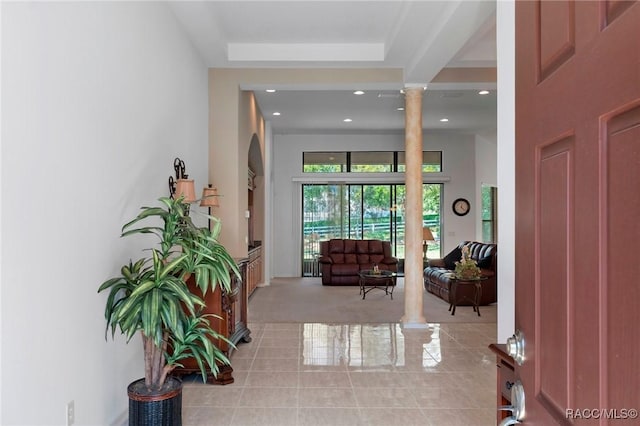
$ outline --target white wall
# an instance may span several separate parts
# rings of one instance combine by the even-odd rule
[[[273,234],[277,242],[277,256],[273,257],[272,277],[300,276],[300,244],[301,208],[300,193],[301,181],[307,178],[302,172],[302,152],[307,151],[356,151],[369,150],[404,151],[404,134],[334,135],[303,135],[288,134],[274,135],[273,152]],[[451,179],[444,183],[442,246],[443,255],[447,253],[461,241],[467,239],[474,240],[476,231],[475,214],[473,210],[468,216],[458,217],[452,213],[451,206],[454,199],[464,197],[471,201],[475,199],[476,190],[475,173],[475,136],[469,135],[424,132],[424,150],[443,150],[443,172],[441,176]]]
[[[2,266],[3,262],[2,249],[2,244],[0,244],[0,330],[2,330],[2,276]],[[3,153],[2,144],[2,108],[2,102],[0,102],[0,164],[2,164],[2,151]],[[0,383],[3,383],[2,370],[2,357],[3,347],[1,334],[0,337]],[[2,198],[0,193],[0,241],[2,241],[2,226],[3,222],[2,217]],[[3,416],[2,413],[2,386],[0,385],[0,424],[2,421]],[[0,100],[2,97],[2,69],[0,65]],[[2,31],[0,31],[0,54],[2,50]],[[0,26],[2,22],[2,13],[3,9],[0,4]],[[2,186],[2,174],[0,168],[0,189]]]
[[[497,161],[500,166],[497,173],[499,198],[498,207],[498,242],[499,246],[498,257],[498,306],[497,341],[501,344],[515,332],[515,0],[503,0],[497,2],[497,55],[498,77],[498,150]]]
[[[185,161],[189,175],[204,184],[207,176],[207,128],[208,124],[207,69],[165,5],[158,3],[83,2],[67,3],[2,3],[2,222],[1,319],[2,425],[65,425],[65,405],[74,399],[77,425],[107,425],[122,421],[127,411],[126,384],[143,376],[141,345],[138,336],[127,346],[120,337],[105,342],[104,295],[95,293],[100,283],[117,273],[122,263],[142,255],[140,248],[153,240],[119,239],[120,226],[135,216],[140,206],[154,204],[159,197],[168,195],[167,178],[173,173],[172,162],[177,155]]]

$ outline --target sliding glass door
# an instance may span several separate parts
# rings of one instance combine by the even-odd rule
[[[393,255],[404,260],[404,223],[405,186],[401,184],[304,184],[302,188],[303,211],[302,232],[303,238],[302,251],[303,276],[314,276],[319,274],[317,260],[320,250],[320,242],[334,238],[369,239],[379,239],[391,242]],[[440,212],[442,184],[423,184],[423,226],[429,226],[436,240],[429,247],[429,257],[440,257]]]

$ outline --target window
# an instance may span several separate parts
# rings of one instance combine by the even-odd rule
[[[442,151],[423,151],[422,171],[429,173],[438,173],[442,171]],[[406,172],[406,167],[405,152],[398,152],[398,172]]]
[[[497,243],[497,189],[496,187],[483,184],[481,188],[482,207],[482,236],[483,242],[490,243]]]
[[[347,152],[305,152],[303,155],[303,173],[341,173],[347,171]]]
[[[378,239],[391,242],[392,254],[400,259],[404,259],[405,247],[405,186],[401,184],[366,184],[303,184],[302,189],[302,215],[303,219],[302,228],[303,241],[302,246],[302,276],[319,275],[317,260],[320,249],[320,242],[335,238],[368,239]],[[423,226],[429,226],[436,240],[429,246],[428,256],[434,258],[440,257],[441,204],[442,184],[436,183],[423,184]]]
[[[303,173],[381,173],[402,172],[406,172],[405,152],[401,151],[355,151],[353,152],[307,152],[303,153]],[[442,151],[423,151],[422,171],[426,173],[438,173],[442,171]]]
[[[393,172],[394,158],[393,152],[376,152],[365,151],[361,152],[351,152],[351,163],[350,172]]]

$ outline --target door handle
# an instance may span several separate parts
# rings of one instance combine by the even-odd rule
[[[520,380],[517,380],[511,388],[511,401],[512,405],[499,407],[499,411],[511,411],[512,416],[505,418],[500,424],[500,426],[506,426],[521,423],[525,415],[525,397],[524,388]]]
[[[504,419],[500,422],[499,426],[508,426],[521,423],[512,416],[511,416]]]
[[[507,353],[511,356],[518,365],[522,365],[525,360],[525,341],[524,334],[520,330],[516,330],[515,334],[507,339],[506,344]]]

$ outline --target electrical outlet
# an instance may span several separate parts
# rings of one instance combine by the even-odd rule
[[[74,424],[75,420],[75,405],[73,400],[66,405],[66,426],[71,426]]]

